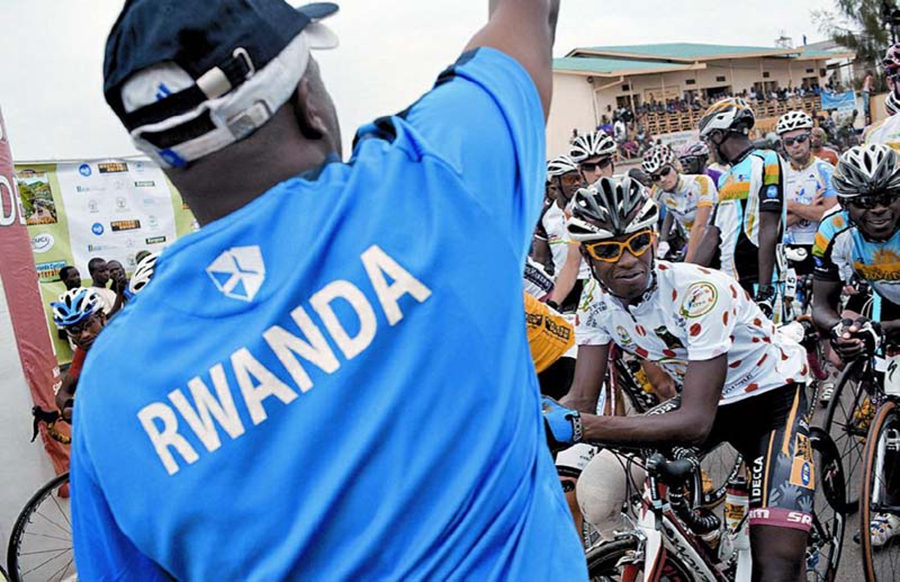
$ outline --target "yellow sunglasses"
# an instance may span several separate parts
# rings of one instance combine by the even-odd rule
[[[598,261],[613,263],[619,261],[626,247],[636,257],[642,256],[647,250],[651,248],[655,237],[653,230],[647,230],[636,233],[623,242],[613,241],[602,241],[594,243],[582,243],[589,256]]]

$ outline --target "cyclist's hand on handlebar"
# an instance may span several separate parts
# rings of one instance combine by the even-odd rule
[[[582,440],[582,424],[579,412],[562,406],[554,399],[544,396],[542,400],[542,411],[548,443],[551,451],[561,450]]]
[[[871,355],[877,350],[881,343],[882,337],[881,327],[877,322],[873,322],[863,316],[854,320],[846,319],[835,325],[831,331],[831,344],[843,361],[851,360],[865,354]]]

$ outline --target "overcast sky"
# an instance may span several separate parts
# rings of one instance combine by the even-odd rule
[[[102,97],[102,60],[106,36],[122,5],[122,0],[1,0],[0,12],[0,103],[8,128],[14,156],[18,161],[118,156],[135,153],[128,138]],[[341,47],[334,51],[319,53],[325,80],[336,103],[346,145],[357,126],[383,114],[399,111],[428,89],[436,75],[457,56],[468,39],[486,20],[488,0],[343,0],[340,12],[328,22],[341,38]],[[685,42],[770,46],[783,33],[801,45],[804,33],[812,43],[824,38],[811,21],[811,10],[832,8],[833,0],[757,0],[749,4],[708,0],[626,0],[612,3],[605,0],[563,0],[555,53],[560,57],[576,46]]]

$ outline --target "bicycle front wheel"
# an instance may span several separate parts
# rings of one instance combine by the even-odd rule
[[[828,407],[823,429],[831,436],[839,452],[847,481],[847,512],[852,513],[857,511],[859,504],[859,496],[861,468],[867,433],[872,420],[874,409],[869,394],[873,393],[870,376],[863,361],[859,360],[847,366],[837,381],[833,395]]]
[[[69,510],[69,500],[60,498],[59,490],[69,482],[68,472],[54,478],[39,489],[26,504],[15,523],[9,540],[8,555],[9,578],[13,582],[73,582],[77,580],[72,541],[72,529]]]
[[[900,409],[894,401],[887,401],[878,410],[872,422],[866,445],[864,461],[864,476],[860,515],[860,537],[865,577],[868,582],[886,582],[900,579],[900,542],[900,505]],[[895,537],[889,536],[892,529]]]
[[[833,441],[825,431],[815,427],[810,430],[810,441],[815,457],[816,477],[815,481],[816,489],[813,511],[813,520],[806,552],[806,579],[810,582],[834,582],[837,573],[843,546],[846,520],[846,505],[845,478],[839,453]]]

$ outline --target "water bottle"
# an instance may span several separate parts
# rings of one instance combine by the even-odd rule
[[[726,495],[724,511],[726,524],[729,530],[733,532],[737,531],[749,508],[749,496],[747,480],[742,473],[729,482],[726,491]]]

